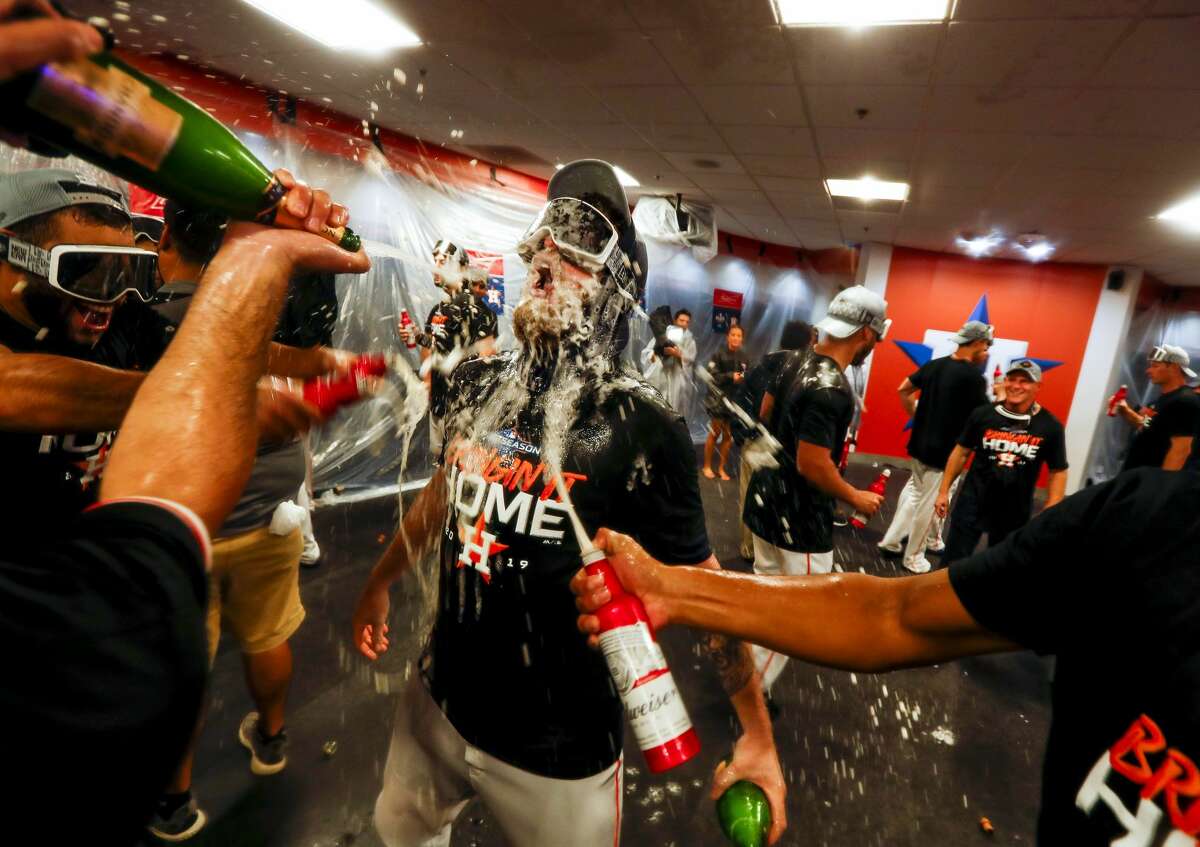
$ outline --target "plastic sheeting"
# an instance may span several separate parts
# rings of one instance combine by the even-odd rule
[[[1169,303],[1157,302],[1149,308],[1135,314],[1119,355],[1119,374],[1109,389],[1110,396],[1121,384],[1128,385],[1128,403],[1135,408],[1158,396],[1158,388],[1151,384],[1146,374],[1148,355],[1157,344],[1165,343],[1183,347],[1191,357],[1193,371],[1200,358],[1200,312],[1183,310],[1173,307]],[[1119,472],[1133,436],[1133,429],[1118,415],[1112,419],[1105,417],[1099,430],[1086,476],[1093,482],[1098,483],[1112,478]]]
[[[718,253],[717,234],[712,207],[683,199],[651,196],[641,198],[636,204],[633,215],[636,227],[643,238],[652,239],[670,244],[689,247],[694,258],[701,263],[711,261]],[[686,217],[686,229],[680,230],[680,210]]]

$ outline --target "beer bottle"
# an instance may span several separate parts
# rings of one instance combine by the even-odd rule
[[[189,207],[214,210],[238,219],[294,228],[303,226],[282,207],[286,189],[233,133],[203,109],[105,51],[76,61],[49,63],[0,85],[0,126],[16,135],[28,136],[75,155],[114,174]],[[352,253],[361,247],[360,239],[349,227],[327,228],[323,235]]]
[[[721,795],[716,804],[719,823],[724,834],[735,847],[766,847],[767,839],[772,823],[769,801],[761,788],[753,782],[742,780],[735,783]]]

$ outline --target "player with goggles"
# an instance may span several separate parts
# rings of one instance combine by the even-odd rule
[[[518,254],[528,265],[546,237],[550,237],[561,254],[574,264],[585,270],[597,272],[607,269],[624,293],[631,295],[636,287],[631,259],[620,246],[620,233],[608,217],[593,205],[574,197],[560,197],[547,202],[518,244]]]
[[[10,233],[0,230],[0,259],[42,279],[59,292],[92,303],[111,304],[120,300],[128,293],[136,294],[144,303],[151,300],[157,287],[157,254],[143,249],[121,246],[61,244],[45,249],[21,240]]]

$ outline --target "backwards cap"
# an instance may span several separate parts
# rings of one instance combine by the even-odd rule
[[[80,205],[100,205],[110,207],[129,216],[130,211],[124,197],[120,192],[102,186],[75,171],[53,168],[44,168],[0,175],[0,227],[8,227],[25,220]]]

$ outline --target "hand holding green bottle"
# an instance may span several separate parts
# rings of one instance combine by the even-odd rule
[[[741,780],[733,784],[721,795],[716,804],[718,819],[724,834],[735,847],[766,847],[772,822],[769,801],[761,788],[752,782]]]

